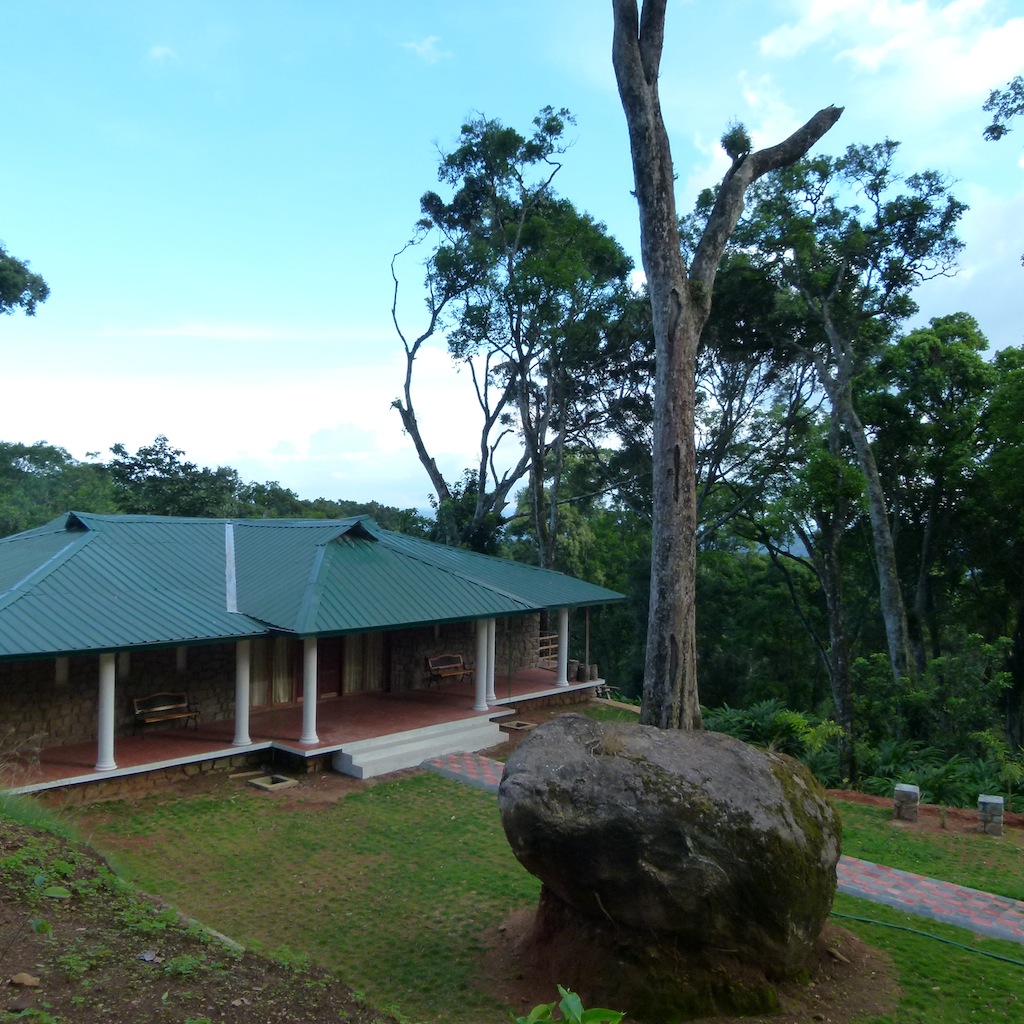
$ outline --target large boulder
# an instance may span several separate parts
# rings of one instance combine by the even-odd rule
[[[805,768],[787,756],[759,750],[719,733],[659,729],[627,723],[600,723],[579,715],[562,715],[532,732],[509,757],[500,786],[499,803],[504,829],[517,859],[544,883],[544,903],[554,898],[586,922],[610,924],[614,932],[669,938],[674,950],[727,950],[738,962],[759,968],[767,978],[791,978],[805,969],[832,905],[840,846],[840,825],[821,788]]]

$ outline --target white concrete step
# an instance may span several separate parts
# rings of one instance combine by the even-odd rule
[[[501,743],[505,738],[497,723],[486,717],[478,717],[347,744],[332,756],[332,766],[335,771],[362,779],[417,766],[427,759],[451,753],[483,750]]]

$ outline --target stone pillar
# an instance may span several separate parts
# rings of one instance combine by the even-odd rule
[[[306,637],[304,641],[302,733],[300,740],[301,744],[317,744],[319,740],[316,730],[317,678],[317,637]]]
[[[488,620],[478,619],[476,623],[476,661],[474,678],[475,688],[473,709],[482,711],[488,709],[487,697],[488,657]]]
[[[568,608],[560,608],[558,612],[558,649],[556,675],[556,686],[567,686],[569,682],[567,675],[569,637],[568,632]]]
[[[488,702],[493,704],[496,700],[495,689],[496,647],[496,620],[492,618],[487,621],[487,683],[486,694]]]
[[[910,784],[896,784],[894,796],[893,816],[894,820],[917,821],[920,798],[920,791],[918,786]]]
[[[117,768],[114,758],[115,685],[116,662],[115,653],[102,653],[99,658],[99,684],[97,734],[97,761],[95,767],[96,771],[109,771]]]
[[[980,795],[978,799],[979,825],[979,830],[987,835],[1003,836],[1004,801],[1002,796]]]
[[[232,745],[247,745],[251,743],[249,730],[250,692],[251,640],[236,641],[235,705],[235,733]]]

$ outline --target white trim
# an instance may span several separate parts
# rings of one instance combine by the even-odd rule
[[[226,608],[228,612],[238,613],[237,601],[237,585],[235,559],[235,550],[233,528],[233,523],[225,523],[225,575],[226,597]]]

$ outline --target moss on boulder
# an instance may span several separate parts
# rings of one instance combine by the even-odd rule
[[[578,715],[564,715],[533,731],[509,758],[498,794],[502,820],[510,845],[520,862],[544,883],[546,901],[556,900],[581,920],[611,927],[622,950],[652,942],[676,956],[721,951],[771,980],[796,977],[806,969],[833,902],[840,845],[840,825],[821,788],[805,768],[787,756],[759,750],[722,734],[666,730],[624,723],[599,723]],[[554,916],[547,907],[545,928],[566,917],[561,909]]]

